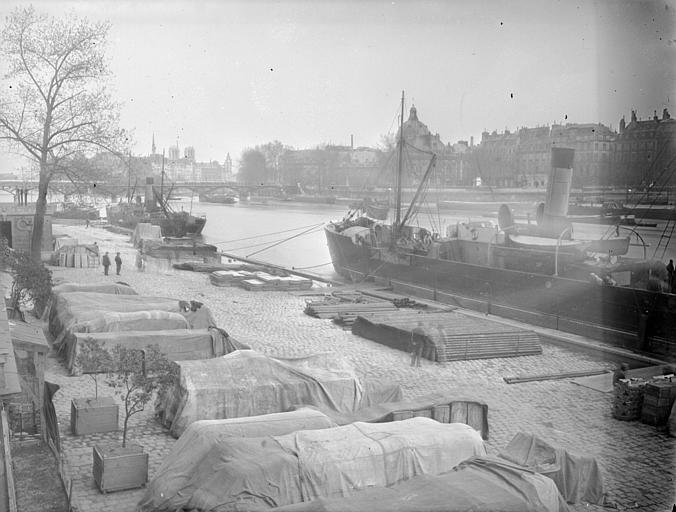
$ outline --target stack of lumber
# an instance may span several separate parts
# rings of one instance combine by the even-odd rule
[[[348,317],[356,318],[359,314],[380,311],[398,311],[397,307],[389,301],[385,301],[369,298],[360,298],[355,301],[346,301],[342,300],[338,297],[332,296],[319,301],[310,301],[306,302],[305,313],[316,318],[329,319],[341,318],[344,322]]]
[[[666,378],[664,379],[654,379],[646,384],[641,412],[641,422],[655,426],[661,426],[666,425],[674,402],[676,398],[676,381]]]
[[[56,254],[56,266],[81,268],[94,267],[98,266],[99,262],[98,249],[93,246],[81,245],[76,245],[72,246],[61,246]]]
[[[263,268],[248,264],[236,262],[237,263],[214,263],[192,262],[184,262],[182,263],[177,263],[172,265],[174,269],[198,272],[209,273],[220,271],[253,271],[260,270]]]
[[[308,289],[312,287],[312,280],[298,276],[278,276],[269,274],[265,272],[255,272],[252,277],[243,280],[238,284],[243,288],[250,291],[283,291]]]
[[[539,335],[533,331],[481,318],[472,317],[453,312],[424,312],[412,310],[400,310],[395,313],[382,312],[359,315],[353,324],[352,332],[361,336],[403,351],[410,351],[411,332],[421,321],[425,336],[422,356],[428,359],[441,362],[459,360],[522,356],[542,353]]]
[[[617,419],[626,421],[639,419],[641,413],[646,383],[645,379],[620,379],[614,386],[613,413],[613,417]]]
[[[211,284],[221,287],[230,286],[239,286],[241,282],[247,279],[252,279],[255,275],[251,272],[244,270],[220,270],[209,273],[209,277]]]

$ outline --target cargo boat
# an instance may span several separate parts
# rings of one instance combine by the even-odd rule
[[[461,222],[449,227],[445,234],[409,224],[437,158],[433,153],[412,202],[402,217],[401,196],[403,150],[408,144],[403,137],[403,93],[397,151],[399,155],[395,183],[394,221],[389,224],[369,216],[364,209],[351,211],[340,221],[327,223],[324,229],[333,265],[338,274],[353,281],[375,279],[414,294],[423,295],[436,300],[489,310],[494,314],[601,340],[646,352],[675,357],[673,334],[676,330],[676,295],[668,293],[668,278],[664,263],[645,259],[639,260],[626,258],[630,238],[618,236],[597,240],[577,240],[572,237],[572,227],[567,215],[574,149],[553,147],[550,176],[545,203],[538,207],[536,225],[517,225],[508,206],[500,207],[497,226],[491,221]]]
[[[162,183],[159,191],[155,189],[153,177],[146,177],[145,202],[138,195],[135,202],[131,201],[132,194],[130,190],[130,202],[117,204],[107,208],[107,218],[109,223],[134,230],[138,223],[148,223],[160,226],[162,236],[179,238],[200,235],[206,223],[206,216],[194,216],[191,212],[181,211],[175,211],[169,204],[168,199],[171,195],[172,190],[164,195],[164,155],[163,153],[162,168]]]

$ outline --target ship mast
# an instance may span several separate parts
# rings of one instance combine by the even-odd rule
[[[400,124],[398,146],[398,160],[397,173],[395,183],[396,190],[395,209],[395,222],[393,228],[394,235],[393,239],[396,240],[400,226],[401,216],[402,182],[402,171],[403,149],[404,144],[403,131],[404,103],[404,91],[402,91]]]
[[[165,163],[165,150],[163,149],[162,157],[161,176],[160,198],[160,200],[161,205],[164,201],[163,197],[164,174],[165,175],[164,167]]]

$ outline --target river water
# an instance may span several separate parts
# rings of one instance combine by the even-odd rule
[[[239,256],[272,263],[286,267],[306,270],[326,278],[338,278],[332,266],[322,226],[329,221],[342,219],[348,211],[348,205],[329,205],[271,202],[267,204],[240,203],[229,205],[195,202],[192,206],[192,213],[206,215],[207,222],[203,232],[204,241],[216,245],[221,251]],[[413,224],[435,229],[444,234],[446,227],[459,221],[496,219],[496,213],[466,212],[420,213]],[[654,254],[666,223],[660,220],[655,228],[636,228],[647,245],[646,255],[650,259],[654,257],[667,263],[670,258],[676,259],[676,241],[669,246],[663,255],[661,248]],[[602,225],[575,223],[574,232],[576,238],[590,239],[599,238],[615,228]],[[643,246],[631,245],[628,257],[643,258]],[[190,209],[190,204],[184,202],[178,208]],[[640,242],[634,234],[632,244]],[[628,230],[622,227],[621,234],[628,234]]]

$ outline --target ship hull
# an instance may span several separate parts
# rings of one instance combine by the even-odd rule
[[[591,337],[619,345],[670,355],[671,347],[665,340],[670,340],[676,330],[676,316],[671,313],[676,297],[671,294],[658,293],[626,287],[601,286],[580,280],[434,258],[410,254],[396,262],[388,261],[377,251],[357,244],[328,225],[325,229],[328,246],[336,272],[349,279],[356,280],[372,277],[398,286],[403,290],[432,299],[462,305],[476,309],[484,309],[490,301],[492,313],[534,324]],[[650,347],[640,341],[640,326],[648,324],[646,337],[655,340]],[[648,318],[642,318],[644,310],[649,310]]]
[[[181,213],[175,214],[169,218],[163,215],[155,215],[145,214],[137,215],[132,213],[122,212],[114,212],[109,210],[107,217],[109,223],[130,229],[134,229],[138,223],[148,223],[160,226],[163,237],[181,237],[193,235],[200,235],[206,223],[206,217],[198,217]]]

